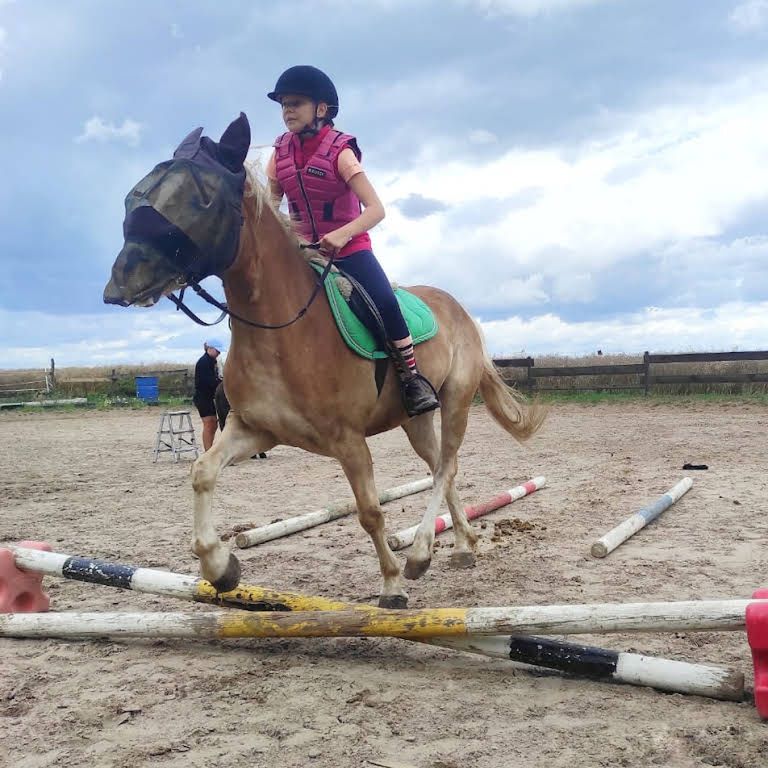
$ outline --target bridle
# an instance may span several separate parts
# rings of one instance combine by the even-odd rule
[[[315,300],[324,285],[328,275],[333,267],[334,258],[332,255],[328,260],[322,273],[318,276],[313,272],[316,276],[316,283],[306,303],[292,319],[285,322],[272,324],[259,322],[245,318],[229,309],[227,304],[216,299],[201,286],[196,276],[190,276],[186,284],[181,290],[179,296],[170,293],[165,296],[191,319],[198,324],[204,326],[213,326],[223,321],[225,316],[249,326],[261,329],[276,330],[288,327],[302,318]],[[187,287],[191,287],[193,291],[209,304],[221,310],[221,315],[213,322],[205,322],[183,303],[184,293]],[[305,249],[319,251],[320,247],[319,243],[300,244],[300,248]]]

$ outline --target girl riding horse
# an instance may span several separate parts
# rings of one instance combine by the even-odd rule
[[[271,192],[277,204],[286,195],[292,222],[297,232],[307,241],[318,244],[322,253],[333,258],[337,266],[363,286],[375,305],[382,320],[398,375],[405,409],[410,417],[439,408],[439,402],[433,387],[418,371],[412,339],[391,285],[373,252],[369,231],[385,217],[384,207],[361,165],[361,154],[354,136],[334,130],[334,120],[339,110],[339,99],[334,84],[324,72],[312,66],[301,65],[289,68],[279,78],[268,98],[281,104],[283,121],[288,130],[276,139],[266,170]]]

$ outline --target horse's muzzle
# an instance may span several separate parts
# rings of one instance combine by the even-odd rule
[[[129,306],[130,302],[125,299],[120,288],[118,287],[113,278],[111,278],[104,289],[103,298],[104,303],[108,304],[112,304],[120,306]]]
[[[124,244],[113,265],[110,279],[103,292],[103,303],[125,306],[136,304],[144,306],[152,306],[168,291],[176,287],[180,277],[180,270],[161,251],[150,244],[130,241]]]

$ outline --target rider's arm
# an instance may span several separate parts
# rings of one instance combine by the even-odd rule
[[[351,238],[373,228],[385,218],[385,209],[376,191],[365,173],[361,170],[349,179],[348,184],[360,201],[363,207],[361,214],[355,219],[340,229]]]

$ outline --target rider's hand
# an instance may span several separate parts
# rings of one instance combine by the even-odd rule
[[[335,256],[352,238],[342,227],[329,233],[322,237],[319,243],[321,252],[327,255],[331,255]]]

